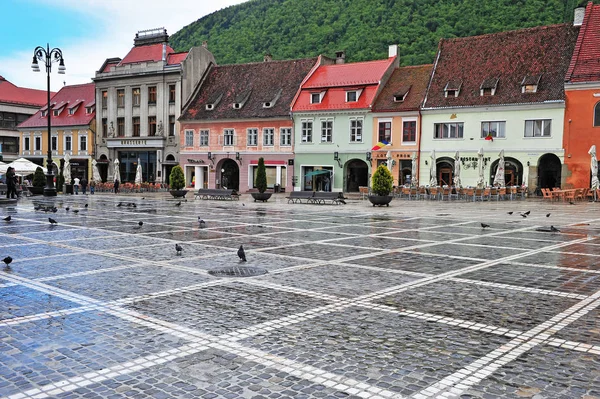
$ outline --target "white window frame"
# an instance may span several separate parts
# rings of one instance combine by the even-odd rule
[[[324,119],[320,119],[321,133],[321,143],[333,143],[333,139],[334,119],[332,118],[322,118]],[[330,126],[326,126],[329,125],[330,123]]]
[[[131,92],[132,96],[132,106],[137,107],[135,106],[139,107],[141,104],[141,88],[137,87],[133,88],[132,88]],[[137,90],[137,95],[135,94],[136,92]]]
[[[433,136],[433,140],[456,140],[456,139],[460,140],[464,138],[464,122],[440,122],[438,123],[434,123]],[[437,130],[438,130],[437,126],[448,126],[448,134],[445,138],[443,131],[442,133],[442,137],[436,137]],[[452,129],[451,126],[455,126],[455,132],[456,130],[455,138],[451,136]],[[459,135],[460,132],[460,137]]]
[[[404,143],[411,145],[416,144],[417,138],[419,133],[418,131],[418,127],[417,118],[403,118],[402,122],[402,126],[401,141],[404,145]],[[404,141],[404,123],[406,122],[415,122],[415,140],[411,141]]]
[[[258,128],[248,128],[247,131],[247,146],[258,146]]]
[[[51,138],[51,151],[57,152],[58,150],[58,136],[56,135],[52,135]]]
[[[362,93],[362,89],[358,89],[354,90],[350,90],[346,91],[346,102],[358,102],[361,94]],[[354,99],[350,99],[350,97],[353,93],[354,97],[355,95]]]
[[[194,145],[194,130],[192,129],[186,129],[184,132],[184,147],[193,147]]]
[[[284,127],[280,128],[280,145],[283,146],[291,146],[292,144],[292,128],[290,127]]]
[[[34,151],[42,151],[42,136],[40,135],[34,135]]]
[[[87,134],[81,134],[80,136],[79,134],[78,147],[79,145],[78,150],[80,152],[87,152]],[[82,147],[85,146],[85,149]]]
[[[380,124],[384,123],[389,123],[389,130],[390,132],[389,137],[389,141],[390,145],[392,143],[393,133],[393,122],[391,118],[381,118],[383,119],[378,119],[377,124],[377,131],[376,133],[377,141],[382,141],[379,135],[380,128]]]
[[[310,119],[301,119],[301,142],[304,143],[312,143],[313,137],[314,124],[314,120]]]
[[[234,146],[235,144],[235,129],[227,128],[223,130],[223,146]]]
[[[274,146],[275,129],[273,128],[263,128],[263,146]]]
[[[210,130],[206,129],[203,129],[199,131],[199,146],[201,147],[205,146],[209,146],[209,144]]]
[[[491,137],[501,139],[506,138],[506,121],[481,121],[481,138],[484,139],[489,135],[484,132],[484,126],[487,125],[489,134],[491,132]],[[492,125],[497,123],[497,127],[496,131],[492,132]]]
[[[67,151],[72,152],[73,150],[72,134],[68,134],[64,135],[64,152],[66,153]]]
[[[27,151],[27,152],[31,151],[31,147],[30,136],[23,136],[23,151]]]
[[[310,95],[310,103],[313,104],[320,104],[322,101],[325,94],[325,91],[320,91],[322,92],[311,92]],[[318,101],[315,101],[316,99],[315,95],[316,96],[318,96]]]
[[[349,121],[350,143],[362,143],[363,141],[364,117],[350,117]]]
[[[525,120],[524,127],[524,138],[548,138],[552,137],[552,119],[531,119]],[[540,136],[535,134],[535,126],[536,122],[541,122],[542,126],[539,130],[541,132]],[[531,124],[532,128],[531,135],[527,135],[528,128],[528,124]],[[544,136],[543,132],[547,129],[549,130],[549,134]]]

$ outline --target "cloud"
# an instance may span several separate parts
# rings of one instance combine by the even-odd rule
[[[220,9],[247,1],[245,0],[214,0],[210,2],[193,0],[126,0],[63,0],[59,2],[52,0],[37,0],[38,3],[63,8],[65,13],[72,12],[92,16],[91,20],[98,21],[100,26],[94,26],[90,31],[97,32],[91,37],[72,37],[66,45],[61,46],[67,70],[65,75],[57,75],[57,68],[53,67],[51,77],[51,90],[58,91],[65,81],[67,85],[89,83],[106,58],[115,57],[124,57],[133,45],[134,36],[137,31],[162,27],[166,28],[168,33],[172,34],[202,17]],[[46,90],[46,73],[33,73],[30,67],[34,48],[27,48],[0,57],[1,75],[18,86]],[[53,40],[50,32],[48,38],[44,38],[40,43]]]

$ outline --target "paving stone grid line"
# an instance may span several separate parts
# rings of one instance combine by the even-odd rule
[[[59,201],[59,228],[49,228],[46,214],[33,211],[33,204],[25,199],[15,208],[4,208],[14,219],[0,228],[0,246],[5,252],[17,247],[23,255],[0,275],[0,302],[18,308],[11,291],[20,288],[72,302],[73,307],[45,311],[18,309],[29,314],[0,313],[0,338],[11,341],[9,328],[29,326],[33,323],[97,312],[109,315],[183,340],[179,347],[125,361],[114,359],[98,370],[39,384],[20,375],[16,385],[11,378],[0,377],[0,395],[11,398],[74,397],[120,397],[117,390],[110,392],[102,383],[138,372],[151,373],[153,369],[211,349],[221,351],[315,384],[315,391],[298,392],[292,396],[385,398],[395,397],[456,397],[468,391],[471,397],[478,397],[477,384],[539,345],[565,349],[595,357],[600,353],[599,337],[574,334],[572,340],[553,337],[594,312],[600,303],[600,292],[594,284],[599,261],[594,246],[598,246],[599,208],[595,203],[572,208],[537,202],[531,218],[507,220],[506,211],[521,203],[461,204],[445,209],[434,204],[397,202],[398,209],[372,210],[359,200],[341,208],[306,206],[289,206],[282,202],[260,206],[249,203],[225,204],[191,201],[176,209],[172,201],[135,199],[135,211],[116,206],[118,198],[105,196],[87,197],[91,207],[84,211],[82,198]],[[328,315],[341,315],[349,309],[361,309],[447,328],[481,332],[507,338],[508,342],[434,381],[427,379],[409,388],[411,381],[368,378],[344,371],[343,366],[353,366],[351,350],[334,372],[252,347],[252,337],[265,337]],[[253,320],[221,334],[210,334],[162,315],[156,316],[128,307],[213,289],[233,290],[242,287],[320,301],[300,312],[269,314],[266,321]],[[514,329],[452,316],[434,310],[430,312],[396,306],[388,299],[439,284],[460,284],[468,289],[485,288],[508,298],[515,293],[571,300],[561,309],[544,309],[543,321],[529,329]],[[84,286],[111,273],[134,283],[152,267],[206,280],[192,285],[185,277],[173,288],[160,289],[152,285],[138,287],[144,292],[136,296],[123,285],[111,291],[112,299],[97,297]],[[550,269],[568,277],[552,289],[462,277],[485,272],[501,264],[510,264],[538,274]],[[248,259],[270,269],[268,275],[248,278],[211,278],[207,273],[208,265],[237,264],[235,245],[223,244],[223,233],[232,241],[246,244]],[[93,269],[63,273],[35,276],[36,269],[61,264],[84,256],[98,256],[101,261]],[[242,388],[229,392],[197,389],[206,397],[282,397],[281,393],[264,388],[257,393],[239,381]],[[178,236],[187,237],[182,245],[202,248],[191,256],[159,258],[157,251],[164,251],[163,244],[173,244]],[[434,260],[432,271],[403,267],[405,256]],[[547,226],[546,210],[553,210],[552,223],[564,229],[560,235],[536,232],[536,226]],[[35,370],[42,362],[34,356],[43,357],[25,344],[18,351],[29,356],[27,367]],[[557,263],[539,265],[521,260],[539,255],[556,256]],[[600,380],[596,377],[590,380],[585,395],[600,392]],[[0,356],[0,364],[14,364],[14,353]],[[502,239],[520,235],[524,246],[516,242],[502,244]],[[207,229],[199,229],[195,218],[200,214],[208,223]],[[103,243],[106,238],[116,238],[120,248],[130,251],[115,253],[115,241]],[[80,247],[81,234],[96,248]],[[63,207],[82,208],[78,215],[68,214]],[[372,278],[373,287],[361,287],[362,279]],[[489,230],[478,227],[481,220],[494,226]],[[69,251],[64,254],[55,254],[42,248]],[[494,244],[469,243],[484,238]],[[347,285],[346,289],[334,290],[331,284]],[[568,262],[575,257],[586,261],[582,264]],[[234,311],[244,313],[244,304],[238,304]],[[102,267],[104,261],[116,262],[116,266]],[[448,291],[448,300],[456,299],[456,292]],[[359,245],[342,242],[356,237]],[[144,227],[136,229],[137,220],[144,219]],[[522,397],[523,391],[503,392]],[[147,397],[157,392],[148,387]],[[59,361],[52,371],[59,373]],[[409,365],[418,370],[419,363]],[[319,271],[334,273],[323,276]]]

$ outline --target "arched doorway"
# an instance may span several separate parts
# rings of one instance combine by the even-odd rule
[[[363,161],[359,159],[352,159],[346,163],[346,181],[345,192],[358,192],[360,186],[368,186],[368,165]]]
[[[166,184],[170,184],[169,181],[171,172],[176,163],[175,158],[172,154],[170,154],[166,156],[165,161],[165,174],[164,179],[163,179]],[[149,177],[149,181],[153,181],[155,177],[152,175]]]
[[[505,157],[505,186],[518,186],[522,185],[523,171],[523,167],[521,162],[514,158],[509,157]],[[490,170],[490,179],[489,181],[493,183],[498,168],[499,158],[492,163]]]
[[[100,157],[97,164],[97,167],[99,171],[102,182],[106,182],[108,179],[108,171],[109,163],[110,163],[106,155],[102,154]]]
[[[436,160],[436,166],[438,185],[441,186],[453,186],[453,181],[454,159],[446,157],[441,157]]]
[[[538,189],[545,188],[561,187],[561,169],[562,167],[560,159],[554,154],[544,154],[539,158],[538,163]]]
[[[219,169],[220,173],[219,179],[217,181],[218,188],[225,188],[234,190],[239,191],[239,169],[238,165],[234,160],[230,159],[224,160]]]

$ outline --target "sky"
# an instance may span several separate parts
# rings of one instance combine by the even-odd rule
[[[40,72],[33,72],[31,68],[34,49],[38,46],[58,48],[62,51],[66,69],[65,75],[58,74],[58,63],[53,63],[51,75],[51,91],[57,91],[66,83],[67,85],[89,83],[106,58],[117,57],[123,58],[133,46],[133,41],[136,31],[165,27],[169,36],[200,18],[220,9],[248,1],[244,0],[26,0],[0,0],[1,17],[0,30],[1,45],[0,56],[0,76],[20,87],[47,90],[47,77],[44,66],[40,64]]]

